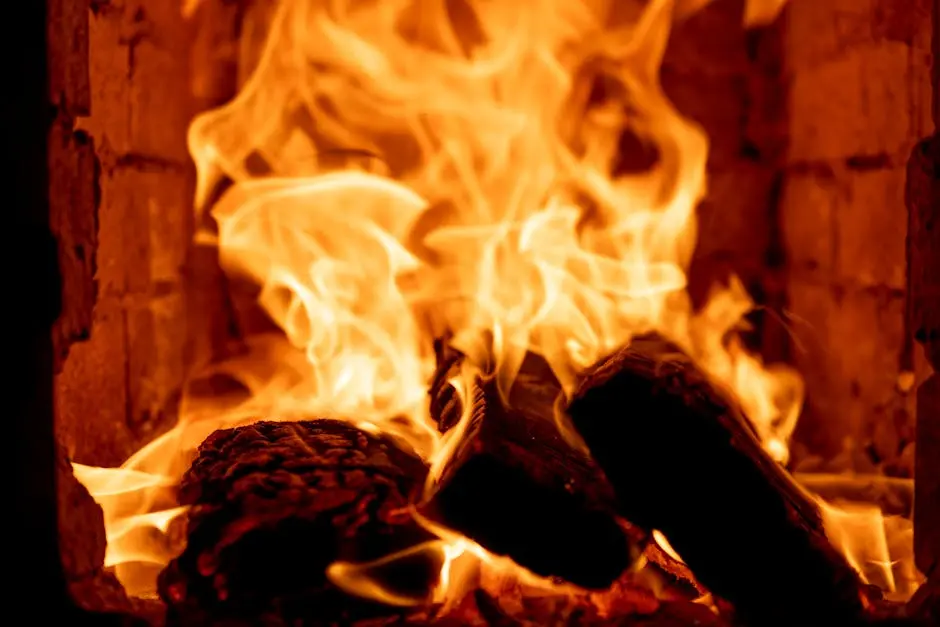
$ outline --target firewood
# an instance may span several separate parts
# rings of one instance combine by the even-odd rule
[[[460,440],[427,499],[420,508],[427,517],[471,538],[490,552],[512,558],[516,563],[543,577],[555,577],[589,589],[607,588],[631,563],[634,551],[644,537],[629,536],[613,510],[614,494],[602,473],[589,459],[568,444],[557,429],[552,414],[561,389],[544,362],[530,354],[505,403],[491,377],[479,376],[471,393],[468,421]],[[443,431],[455,427],[463,407],[445,380],[459,369],[460,355],[438,344],[439,374],[431,385],[431,412]]]
[[[656,337],[639,339],[589,370],[568,407],[569,418],[616,490],[622,515],[646,530],[660,529],[700,581],[714,593],[730,601],[749,625],[794,627],[854,625],[864,617],[863,587],[858,576],[827,539],[816,503],[762,449],[754,432],[728,394],[721,392],[680,350]]]
[[[553,596],[539,596],[519,597],[509,594],[499,597],[493,597],[478,589],[474,595],[479,614],[488,627],[530,627],[534,626],[555,627],[727,627],[730,623],[712,612],[708,607],[689,601],[675,601],[657,602],[654,597],[652,607],[642,611],[615,612],[606,616],[598,613],[598,608],[585,599],[577,597]],[[652,596],[647,590],[646,595]]]
[[[186,549],[160,574],[159,591],[168,606],[169,625],[298,625],[349,624],[361,620],[403,620],[405,610],[346,594],[330,582],[325,572],[333,561],[367,562],[422,543],[433,537],[414,521],[409,505],[423,484],[427,469],[421,460],[391,440],[366,433],[346,423],[329,419],[298,422],[263,422],[215,432],[200,447],[198,455],[179,487],[179,501],[189,506]],[[415,588],[435,583],[441,563],[412,564]]]
[[[434,348],[436,359],[436,369],[429,386],[429,395],[430,399],[429,408],[430,415],[436,422],[441,433],[445,433],[458,423],[462,412],[462,406],[455,390],[448,380],[458,375],[465,356],[449,344],[446,338],[440,338],[434,341]]]

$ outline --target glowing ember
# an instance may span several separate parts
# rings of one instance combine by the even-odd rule
[[[704,309],[693,311],[684,287],[696,236],[695,208],[704,193],[708,141],[702,130],[674,110],[659,85],[658,71],[673,20],[707,3],[691,1],[534,0],[524,3],[477,0],[388,0],[367,2],[299,0],[282,3],[272,21],[266,47],[253,76],[233,102],[194,119],[188,142],[198,170],[197,212],[212,212],[219,232],[200,234],[201,240],[218,246],[223,269],[261,285],[260,303],[284,333],[251,338],[251,354],[215,367],[242,384],[249,395],[233,403],[184,397],[179,425],[114,470],[75,465],[75,474],[104,508],[109,543],[106,560],[133,594],[152,593],[154,570],[141,565],[168,563],[174,550],[163,533],[180,510],[169,496],[200,442],[214,430],[258,420],[317,416],[356,420],[362,428],[397,433],[438,469],[461,428],[441,437],[427,416],[426,389],[434,367],[431,341],[448,329],[455,346],[470,356],[464,378],[478,369],[494,368],[503,391],[511,384],[527,350],[543,355],[568,391],[580,370],[642,332],[658,331],[686,350],[712,377],[735,392],[771,456],[783,463],[802,400],[802,382],[790,369],[764,367],[731,333],[752,304],[738,281],[714,292]],[[478,545],[440,530],[441,540],[413,549],[439,554],[442,568],[438,601],[461,579],[461,556],[496,564]],[[340,586],[393,604],[417,602],[412,597],[375,587],[369,572],[375,565],[335,564],[328,574]],[[618,140],[627,133],[656,149],[657,161],[644,172],[618,172]],[[750,24],[773,19],[784,1],[749,2],[745,20]],[[212,196],[225,178],[234,183],[216,203]]]

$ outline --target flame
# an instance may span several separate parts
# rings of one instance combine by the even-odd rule
[[[684,563],[684,561],[670,544],[664,534],[658,530],[653,530],[652,535],[653,539],[659,547],[671,557],[677,561],[677,562]]]
[[[642,332],[658,331],[686,350],[708,374],[737,395],[771,456],[784,463],[802,400],[802,381],[789,369],[765,366],[745,350],[734,332],[752,303],[738,280],[715,290],[706,306],[694,312],[684,288],[696,238],[695,207],[705,192],[706,135],[672,106],[659,84],[658,72],[672,24],[708,1],[531,0],[525,3],[478,0],[293,0],[278,4],[257,68],[233,102],[193,119],[188,144],[198,172],[195,206],[200,223],[211,216],[217,228],[199,233],[198,242],[218,247],[222,268],[259,286],[258,303],[281,331],[249,338],[247,354],[213,366],[205,375],[226,375],[243,387],[235,399],[186,393],[178,425],[133,455],[119,470],[73,465],[76,475],[104,508],[108,539],[107,561],[133,594],[153,594],[153,571],[140,565],[165,564],[179,547],[161,535],[183,511],[169,497],[203,439],[216,429],[267,419],[319,416],[354,420],[361,428],[403,437],[430,463],[432,483],[461,433],[461,424],[441,437],[427,415],[426,384],[434,368],[431,340],[448,330],[469,361],[453,385],[461,395],[476,372],[492,370],[503,392],[511,385],[527,350],[543,355],[568,392],[579,371]],[[394,560],[429,559],[441,567],[431,598],[441,602],[468,585],[475,567],[520,573],[466,539],[438,528],[439,540],[371,564],[334,564],[327,575],[340,587],[393,604],[416,603],[427,596],[388,586],[381,576]],[[654,163],[639,172],[620,164],[620,137],[635,136],[656,155]],[[749,1],[744,19],[748,25],[772,20],[784,0]],[[185,1],[184,13],[197,11],[198,0]]]
[[[869,503],[844,499],[834,499],[828,502],[816,496],[827,536],[831,542],[845,557],[851,566],[858,571],[863,581],[878,586],[887,599],[902,602],[909,599],[926,578],[914,566],[913,545],[913,525],[909,518],[901,516],[886,516],[879,506]],[[820,487],[830,484],[850,483],[858,479],[849,474],[840,476],[830,476],[808,477],[808,483]]]

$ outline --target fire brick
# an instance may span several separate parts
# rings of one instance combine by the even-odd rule
[[[835,213],[836,245],[836,280],[847,285],[854,282],[866,287],[883,286],[902,291],[906,284],[905,242],[907,234],[906,215],[904,207],[904,167],[869,171],[846,171],[845,192],[837,205]]]
[[[796,70],[792,78],[790,99],[791,111],[791,142],[789,159],[796,162],[846,158],[854,155],[901,154],[911,143],[911,124],[909,116],[898,112],[908,112],[911,107],[911,91],[909,83],[909,47],[903,43],[886,41],[854,48],[815,66]]]
[[[124,367],[126,352],[126,337],[124,329],[124,313],[121,307],[115,304],[108,305],[99,303],[96,308],[90,338],[74,345],[55,382],[56,435],[74,461],[119,465],[136,449],[125,426],[127,395]]]
[[[76,124],[94,138],[100,169],[98,184],[102,196],[97,218],[97,295],[89,338],[74,347],[56,380],[58,435],[77,461],[117,465],[144,442],[140,438],[156,429],[164,416],[176,414],[172,405],[186,373],[182,357],[187,348],[187,321],[184,311],[186,284],[183,274],[192,235],[192,174],[186,153],[185,130],[192,113],[189,85],[188,31],[177,4],[127,1],[96,5],[88,25],[91,107],[88,117],[79,119]]]
[[[794,363],[806,380],[807,399],[799,437],[818,454],[829,456],[841,452],[846,441],[857,452],[868,444],[862,440],[872,431],[871,424],[881,414],[875,408],[897,405],[898,359],[904,336],[904,299],[902,295],[883,291],[841,287],[793,280],[790,285],[789,323],[791,328]]]
[[[830,169],[824,168],[789,173],[784,184],[780,208],[782,234],[792,271],[799,273],[818,272],[828,276],[833,270],[834,248],[833,236],[834,218],[840,201],[841,191],[839,183]]]

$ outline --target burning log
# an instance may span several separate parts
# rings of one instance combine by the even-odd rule
[[[389,617],[401,618],[405,610],[347,595],[327,579],[326,570],[334,561],[367,562],[430,540],[430,534],[415,523],[409,509],[411,498],[422,487],[427,469],[417,457],[385,438],[369,435],[348,424],[330,419],[299,422],[264,422],[216,432],[201,445],[198,456],[180,485],[179,502],[192,506],[188,516],[186,549],[160,574],[160,592],[168,607],[169,624],[183,625],[221,624],[230,625],[311,625]],[[435,582],[441,563],[411,564],[416,570],[398,574],[413,577],[415,588]]]
[[[666,342],[653,338],[637,341],[599,364],[586,376],[568,408],[571,420],[616,490],[622,515],[646,530],[660,529],[699,579],[708,589],[732,602],[740,615],[752,624],[764,626],[852,625],[863,620],[862,586],[857,575],[827,539],[816,503],[764,452],[750,426],[731,400],[718,391],[687,357]]]
[[[552,413],[561,389],[545,363],[530,354],[505,404],[491,378],[479,378],[474,386],[467,427],[429,497],[420,510],[431,519],[464,534],[495,554],[507,556],[539,576],[560,578],[588,589],[607,588],[631,563],[631,546],[642,542],[643,536],[630,536],[613,511],[614,494],[599,468],[564,441],[554,422]],[[446,380],[459,369],[460,355],[438,343],[438,373],[431,386],[431,412],[443,431],[456,426],[463,407]]]
[[[590,597],[575,597],[535,595],[527,596],[514,594],[512,590],[501,591],[499,596],[491,596],[482,590],[477,590],[474,596],[475,605],[480,617],[488,627],[519,627],[537,625],[550,625],[554,627],[728,627],[729,623],[714,613],[706,606],[689,601],[673,601],[657,602],[648,590],[645,594],[652,599],[652,607],[644,608],[629,606],[625,611],[615,608],[604,616]],[[622,595],[628,605],[632,603],[631,595],[637,594],[639,590],[622,589],[615,586],[614,590]]]

